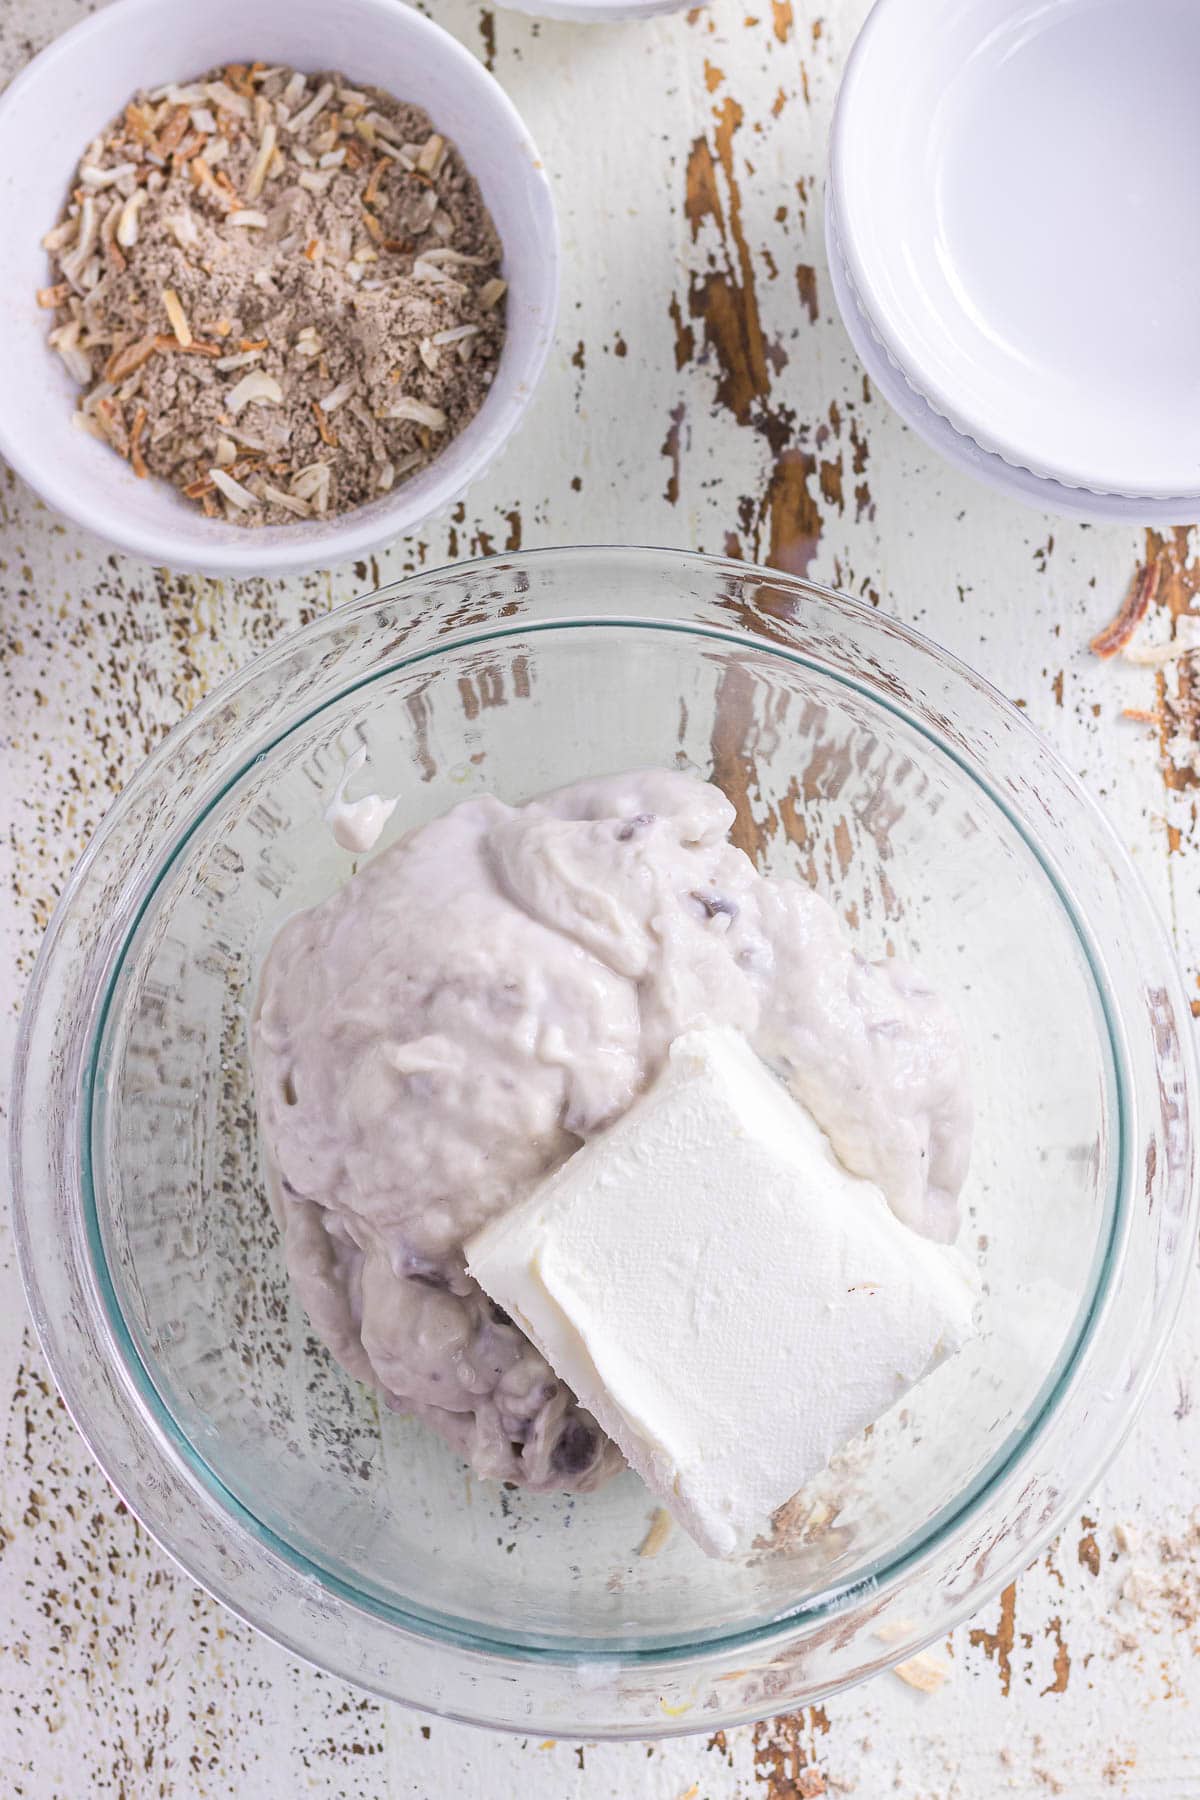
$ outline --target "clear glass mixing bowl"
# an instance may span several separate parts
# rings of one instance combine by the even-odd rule
[[[1168,946],[1113,833],[1038,735],[979,678],[889,617],[797,579],[688,554],[577,548],[499,559],[425,575],[345,607],[282,642],[213,694],[162,745],[108,816],[70,883],[48,934],[24,1021],[15,1120],[16,1215],[21,1262],[42,1343],[78,1425],[124,1499],[186,1570],[234,1610],[297,1652],[383,1694],[466,1719],[557,1734],[658,1736],[726,1724],[808,1702],[909,1654],[974,1608],[1035,1554],[1094,1479],[1133,1415],[1179,1302],[1195,1230],[1189,1015]],[[979,1119],[962,1243],[984,1278],[981,1336],[799,1495],[773,1547],[731,1564],[709,1562],[676,1530],[656,1554],[641,1554],[652,1503],[632,1475],[589,1497],[536,1497],[472,1478],[444,1444],[411,1421],[389,1415],[332,1361],[291,1296],[261,1179],[247,1063],[247,1019],[261,958],[283,918],[328,894],[350,871],[320,817],[349,746],[368,745],[372,785],[401,797],[388,838],[486,789],[515,802],[578,776],[672,764],[715,778],[738,806],[737,840],[766,868],[818,884],[869,954],[911,955],[959,1008],[969,1039]],[[805,1405],[804,1369],[778,1405]]]

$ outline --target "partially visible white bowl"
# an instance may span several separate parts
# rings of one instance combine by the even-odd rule
[[[829,175],[849,279],[884,348],[931,407],[988,452],[1058,483],[1110,495],[1167,499],[1200,493],[1200,235],[1196,230],[1195,170],[1200,164],[1200,113],[1193,88],[1200,59],[1200,9],[1190,0],[964,0],[879,0],[851,55],[836,110]]]
[[[553,337],[558,295],[559,242],[550,184],[529,133],[496,80],[448,33],[399,0],[205,0],[202,6],[171,0],[117,0],[55,41],[30,64],[0,99],[0,238],[6,252],[0,315],[0,452],[47,503],[122,549],[169,567],[218,574],[279,574],[358,558],[410,531],[426,516],[456,501],[499,453],[529,402]],[[50,275],[41,237],[57,218],[82,149],[138,89],[192,76],[220,63],[258,59],[314,71],[333,67],[421,106],[455,144],[478,182],[503,244],[509,328],[495,381],[478,414],[431,465],[383,498],[327,521],[253,530],[205,517],[165,482],[138,479],[114,453],[72,427],[77,389],[46,342],[48,319],[34,301]]]
[[[689,9],[698,0],[500,0],[500,4],[509,10],[554,21],[581,24],[597,24],[631,22]]]
[[[1150,499],[1100,493],[1066,485],[1004,460],[959,430],[920,395],[882,343],[871,319],[865,313],[850,281],[841,247],[841,234],[831,190],[827,186],[825,208],[826,247],[832,291],[846,331],[876,390],[927,445],[960,471],[1038,511],[1090,523],[1173,526],[1200,519],[1200,495]]]

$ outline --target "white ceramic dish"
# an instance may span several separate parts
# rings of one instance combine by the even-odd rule
[[[273,575],[355,559],[413,529],[424,517],[456,501],[504,446],[530,399],[554,334],[560,250],[550,186],[533,141],[501,87],[454,38],[400,0],[211,0],[199,7],[169,0],[118,0],[58,39],[29,65],[0,99],[0,237],[7,255],[0,305],[0,452],[46,502],[117,546],[158,564],[213,573]],[[251,530],[205,517],[164,482],[138,479],[115,454],[71,426],[77,389],[46,342],[47,315],[35,306],[35,291],[48,281],[48,260],[39,240],[58,215],[81,151],[138,88],[189,77],[219,63],[256,58],[314,71],[333,67],[421,105],[457,147],[478,180],[504,246],[504,273],[509,283],[507,339],[494,385],[476,417],[430,466],[380,500],[331,520]]]
[[[1150,499],[1102,494],[1068,486],[1006,461],[959,431],[916,391],[884,346],[874,326],[862,308],[846,270],[832,192],[827,187],[825,209],[827,258],[835,301],[852,344],[878,392],[923,441],[954,467],[1013,499],[1039,511],[1091,523],[1120,522],[1135,525],[1176,525],[1200,519],[1200,495]]]
[[[1134,498],[1165,499],[1200,492],[1200,235],[1191,230],[1200,142],[1194,75],[1200,63],[1200,9],[1190,0],[939,0],[879,0],[851,55],[834,119],[830,175],[849,278],[885,349],[932,408],[989,452],[1061,484]]]

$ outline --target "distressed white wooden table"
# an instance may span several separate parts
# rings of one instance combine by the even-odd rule
[[[522,544],[618,540],[700,547],[807,572],[902,614],[980,668],[1035,719],[1106,806],[1174,930],[1189,984],[1200,966],[1198,777],[1121,709],[1153,709],[1191,675],[1096,661],[1087,648],[1141,563],[1157,562],[1162,576],[1145,635],[1167,637],[1173,615],[1200,610],[1200,553],[1189,534],[1082,528],[1017,509],[942,468],[871,393],[834,315],[819,223],[824,143],[836,81],[867,0],[731,0],[644,26],[573,29],[458,0],[429,0],[432,13],[496,71],[529,121],[556,183],[567,260],[558,345],[524,433],[467,502],[374,562],[275,585],[176,578],[114,556],[47,513],[10,474],[0,481],[0,732],[3,736],[3,1070],[7,1077],[21,994],[59,885],[114,795],[166,729],[213,684],[280,633],[384,578]],[[709,1739],[614,1747],[502,1739],[387,1707],[301,1665],[236,1622],[173,1569],[115,1500],[66,1419],[30,1335],[6,1237],[0,1253],[0,1796],[210,1796],[517,1800],[807,1800],[820,1794],[940,1800],[1052,1795],[1200,1797],[1200,1412],[1196,1408],[1200,1328],[1191,1307],[1135,1433],[1069,1533],[938,1653],[949,1673],[937,1693],[915,1692],[892,1675],[816,1709]],[[71,0],[3,0],[0,61],[6,76],[83,10]]]

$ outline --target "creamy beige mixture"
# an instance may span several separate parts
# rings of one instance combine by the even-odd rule
[[[763,877],[726,839],[735,811],[718,789],[683,773],[645,771],[578,784],[516,809],[492,797],[467,801],[378,856],[327,902],[287,922],[265,966],[252,1040],[259,1114],[290,1273],[314,1325],[347,1370],[379,1389],[389,1405],[427,1420],[482,1473],[542,1489],[590,1489],[621,1465],[618,1452],[532,1346],[464,1270],[463,1241],[631,1105],[680,1033],[714,1023],[735,1027],[817,1118],[846,1167],[877,1182],[900,1219],[934,1239],[951,1240],[970,1147],[971,1113],[964,1048],[955,1018],[912,968],[893,960],[870,964],[850,945],[830,907],[803,884]]]

